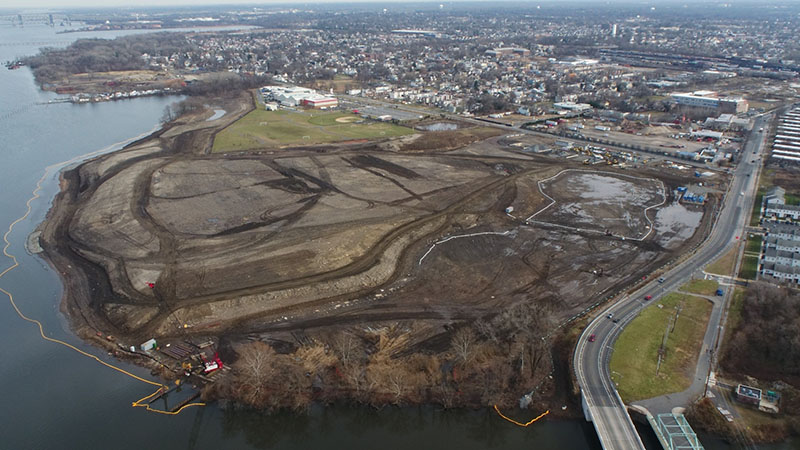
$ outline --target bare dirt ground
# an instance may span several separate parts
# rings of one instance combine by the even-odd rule
[[[68,285],[64,306],[77,325],[139,343],[154,336],[161,342],[188,337],[261,340],[268,342],[321,339],[337,330],[365,333],[390,326],[404,329],[402,344],[392,347],[392,355],[448,351],[454,328],[492,318],[518,305],[548,312],[539,332],[548,333],[565,319],[641,278],[702,238],[699,217],[658,211],[671,204],[671,190],[687,181],[657,173],[621,171],[610,167],[593,172],[567,162],[507,150],[491,130],[482,130],[482,142],[472,132],[458,149],[418,141],[411,150],[381,142],[318,146],[222,155],[209,153],[214,133],[247,112],[250,99],[245,95],[222,106],[229,114],[207,123],[203,111],[182,119],[164,130],[121,151],[91,160],[63,174],[62,189],[43,227],[43,248]],[[430,133],[435,143],[442,139],[442,132]]]
[[[130,71],[118,71],[72,74],[47,84],[45,88],[64,93],[102,93],[120,91],[142,90],[170,88],[179,88],[184,86],[183,79],[180,75],[165,71],[132,70]]]

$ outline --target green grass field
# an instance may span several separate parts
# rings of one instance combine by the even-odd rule
[[[790,205],[795,206],[800,205],[800,197],[796,195],[787,193],[786,195],[785,193],[785,201],[787,205]]]
[[[749,253],[760,254],[761,245],[764,238],[760,235],[754,235],[748,239],[745,251]]]
[[[763,196],[765,191],[761,188],[759,188],[754,202],[752,211],[751,213],[750,226],[758,226],[761,216],[761,207]]]
[[[618,384],[619,392],[624,401],[628,402],[686,390],[691,384],[712,307],[710,302],[702,298],[676,293],[670,293],[659,302],[644,309],[640,315],[626,327],[615,344],[610,366],[613,380]],[[683,304],[682,309],[667,340],[666,350],[658,375],[656,372],[658,353],[670,317],[675,315],[677,306]]]
[[[739,274],[739,277],[745,279],[752,280],[756,279],[758,268],[759,262],[759,258],[755,256],[745,256],[742,263]]]
[[[730,337],[729,334],[735,330],[741,321],[742,316],[742,312],[745,294],[745,289],[737,287],[734,290],[728,312],[727,325],[727,330],[725,336],[726,340]]]
[[[692,280],[688,283],[681,287],[681,290],[686,292],[703,295],[715,295],[716,289],[720,286],[718,282],[714,280],[704,280],[698,279],[696,280]]]
[[[362,139],[375,139],[407,135],[413,133],[412,129],[389,123],[366,121],[355,115],[341,112],[301,111],[268,111],[261,109],[256,109],[218,133],[214,140],[213,151],[218,152],[240,151],[253,149],[294,145],[306,145]]]

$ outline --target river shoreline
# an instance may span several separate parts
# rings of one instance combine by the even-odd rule
[[[146,445],[156,449],[212,447],[245,449],[270,448],[286,450],[328,448],[373,448],[391,443],[395,448],[457,447],[466,450],[530,448],[535,431],[536,445],[542,448],[597,448],[591,428],[580,420],[544,420],[525,430],[501,420],[493,411],[462,409],[444,411],[433,407],[374,408],[346,403],[311,407],[310,411],[299,414],[278,412],[269,415],[246,408],[234,408],[215,403],[202,408],[190,408],[176,416],[167,417],[131,407],[131,402],[151,393],[154,388],[101,365],[94,360],[40,339],[37,329],[19,318],[6,300],[2,334],[11,345],[5,347],[3,369],[4,397],[13,407],[0,414],[7,429],[3,443],[10,448],[58,448],[68,442],[77,447],[100,448],[113,441],[116,448],[133,449]],[[9,96],[0,109],[6,146],[2,203],[7,225],[24,212],[25,204],[46,166],[84,154],[87,149],[101,149],[145,132],[149,135],[170,98],[151,97],[122,102],[107,102],[80,106],[69,103],[49,104],[54,94],[37,89],[28,68],[0,73]],[[18,224],[10,236],[10,251],[18,256],[21,265],[2,278],[2,287],[13,293],[25,315],[41,321],[47,336],[61,339],[105,361],[152,381],[145,370],[129,362],[127,357],[106,356],[107,341],[87,332],[86,340],[75,335],[62,307],[64,286],[48,261],[25,251],[25,240],[42,221],[59,189],[59,176],[51,172],[44,181],[40,199],[33,201],[30,218]],[[47,42],[58,47],[69,42],[57,39],[51,27],[28,25],[24,28],[2,28],[4,42]],[[2,61],[36,53],[37,46],[2,47]],[[66,35],[60,39],[87,37],[113,37],[124,33],[98,32]],[[502,410],[515,419],[524,420],[530,416]],[[40,128],[33,125],[44,121],[49,125]]]
[[[163,145],[163,135],[170,134],[169,140],[176,128],[192,126],[205,121],[205,113],[200,113],[165,125],[149,134],[124,145],[121,149],[76,162],[59,172],[59,189],[45,218],[38,228],[39,237],[44,251],[40,255],[58,273],[64,287],[61,309],[77,336],[115,357],[141,366],[167,381],[182,377],[182,371],[175,367],[169,368],[147,353],[138,350],[138,343],[147,337],[140,333],[130,333],[120,328],[104,314],[98,314],[98,308],[114,300],[115,293],[105,269],[88,260],[69,245],[73,240],[69,227],[75,215],[83,206],[81,199],[89,195],[83,173],[88,165],[114,158],[122,159],[125,153],[159,142]],[[553,383],[548,383],[530,405],[537,410],[551,409],[554,417],[577,418],[573,401],[568,400],[563,394],[556,394]],[[377,394],[372,397],[352,394],[349,387],[334,383],[320,391],[316,388],[312,397],[329,401],[353,401],[370,404],[377,407],[386,404],[397,404],[398,400]],[[479,408],[487,406],[476,393],[465,395],[462,399],[452,398],[435,400],[438,394],[433,393],[434,386],[423,385],[414,388],[427,390],[427,394],[405,397],[400,403],[406,405],[443,403],[447,407]],[[216,389],[206,397],[229,399],[232,393]],[[248,341],[243,336],[233,339],[232,344],[238,347]],[[228,123],[247,111],[246,110],[225,119]],[[204,384],[199,378],[194,380],[194,384]],[[235,353],[228,352],[227,356],[235,357]],[[572,406],[561,409],[566,403]],[[560,376],[568,376],[568,370]],[[133,156],[132,161],[141,159]]]

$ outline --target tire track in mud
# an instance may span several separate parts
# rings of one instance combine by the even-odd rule
[[[422,201],[423,197],[408,188],[394,178],[387,175],[364,164],[360,164],[353,159],[342,157],[342,160],[353,167],[367,172],[386,180],[395,185],[408,194],[410,198],[402,199],[405,201],[412,199]]]
[[[554,164],[543,164],[537,168],[525,170],[508,176],[491,176],[457,187],[444,188],[435,192],[439,192],[451,189],[469,189],[469,193],[440,211],[413,221],[394,230],[383,237],[352,264],[336,270],[279,282],[262,284],[247,288],[230,290],[223,293],[170,302],[173,308],[183,308],[238,296],[247,295],[326,281],[362,273],[375,265],[391,243],[420,227],[438,218],[445,218],[445,224],[431,232],[405,245],[398,260],[396,269],[385,282],[356,291],[304,303],[283,309],[267,310],[255,316],[260,317],[278,314],[284,311],[295,310],[304,310],[315,305],[329,304],[334,298],[346,298],[372,291],[395,281],[405,260],[411,257],[408,250],[433,235],[440,235],[450,224],[449,214],[464,212],[459,211],[489,190],[506,183],[512,182],[520,176],[529,176],[536,173],[552,171]],[[324,186],[330,187],[332,191],[360,201],[372,202],[351,196],[337,189],[331,181],[330,176],[311,151],[305,150],[295,156],[310,156],[320,168],[319,176],[315,177],[302,171],[290,173],[289,177],[297,177]],[[519,164],[519,160],[512,158],[473,156],[465,155],[459,159],[474,161],[481,161],[487,164],[500,161]],[[182,255],[177,255],[178,245],[172,248],[161,246],[168,252],[174,252],[169,264],[176,264]],[[145,210],[140,210],[141,220],[155,226],[159,226]],[[175,154],[173,160],[193,160],[198,155],[184,154]],[[175,284],[173,274],[167,274],[159,284]],[[164,236],[171,241],[175,241],[176,235],[168,231]],[[238,243],[237,247],[242,248],[252,245],[253,241]],[[432,158],[430,154],[419,154],[420,158]],[[247,317],[242,319],[243,324],[255,317]],[[436,312],[422,312],[431,316],[435,318]],[[140,200],[146,202],[148,198],[144,193]],[[227,156],[219,155],[219,159],[231,159]],[[423,199],[432,193],[418,196]],[[387,312],[385,316],[389,317],[393,313]],[[279,166],[284,171],[291,169]],[[418,155],[406,154],[409,157]],[[367,203],[374,206],[375,202]]]
[[[511,182],[520,176],[527,176],[541,172],[548,172],[550,167],[530,169],[510,176],[494,177],[490,180],[482,179],[480,183],[472,185],[470,192],[440,212],[412,221],[393,230],[382,238],[359,259],[348,265],[329,272],[315,274],[303,277],[248,287],[205,296],[199,296],[174,302],[175,309],[182,309],[217,301],[317,284],[350,276],[356,276],[368,270],[378,263],[385,250],[396,240],[418,228],[438,219],[446,218],[488,191],[504,184]],[[336,298],[352,298],[365,294],[392,283],[399,278],[398,268],[407,256],[407,250],[431,234],[441,234],[440,228],[407,244],[402,251],[394,272],[383,282],[354,291],[338,294],[285,307],[262,311],[236,320],[240,323],[252,321],[256,318],[284,314],[289,311],[306,310],[313,307],[328,304]],[[154,317],[148,325],[149,330],[159,325],[158,317]]]

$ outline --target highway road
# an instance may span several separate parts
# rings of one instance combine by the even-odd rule
[[[665,282],[651,281],[635,292],[611,305],[601,313],[587,326],[578,342],[573,361],[579,386],[604,449],[644,449],[643,444],[611,379],[609,365],[614,343],[625,325],[635,318],[642,308],[655,301],[662,295],[681,286],[696,272],[728,250],[739,237],[748,223],[752,206],[756,193],[759,165],[765,142],[765,133],[757,131],[762,127],[766,128],[770,116],[761,116],[756,118],[752,132],[745,145],[738,164],[734,170],[730,186],[712,232],[705,242],[689,257],[663,275]],[[717,335],[722,332],[721,313],[711,317],[709,325],[716,328],[716,332],[706,334],[703,349],[713,349],[717,342]],[[589,342],[590,335],[595,335],[595,342]],[[653,296],[650,301],[645,300],[645,296]],[[613,313],[613,320],[607,317]]]
[[[643,444],[610,376],[609,364],[614,343],[624,327],[639,314],[642,309],[666,293],[679,288],[706,265],[721,256],[740,238],[749,222],[750,214],[757,190],[758,173],[764,151],[766,132],[757,131],[763,127],[765,131],[773,114],[762,114],[756,118],[751,132],[740,155],[740,160],[733,171],[733,177],[710,236],[694,253],[663,275],[664,282],[651,281],[635,292],[610,305],[590,323],[579,338],[574,355],[573,363],[580,388],[604,450],[621,449],[645,449]],[[715,354],[719,335],[724,331],[724,306],[712,310],[709,325],[714,330],[705,334],[702,350],[713,349]],[[423,114],[436,114],[431,111],[377,100],[366,100],[367,103]],[[489,126],[493,124],[449,114],[440,114],[444,117]],[[531,134],[543,134],[532,130],[494,125],[500,128]],[[708,365],[714,363],[707,354],[698,363]],[[590,335],[595,335],[595,342],[588,341]],[[365,98],[352,98],[352,100],[365,102]],[[644,299],[651,295],[650,301]]]
[[[645,449],[642,442],[610,376],[609,364],[614,343],[624,327],[639,314],[641,310],[668,292],[675,290],[684,284],[706,265],[721,256],[740,238],[749,222],[750,214],[757,190],[758,173],[764,151],[766,132],[758,132],[762,127],[766,130],[772,114],[764,114],[756,118],[751,132],[745,144],[711,234],[695,252],[663,275],[665,282],[652,281],[633,293],[610,305],[587,326],[578,341],[573,362],[579,386],[604,450],[621,449]],[[708,325],[714,329],[705,334],[702,350],[713,349],[715,354],[719,335],[724,331],[724,305],[713,309]],[[433,114],[427,110],[375,100],[366,102],[421,114]],[[489,126],[493,124],[443,113],[443,117]],[[496,125],[500,128],[531,134],[542,134],[532,130]],[[703,355],[698,364],[707,366],[713,363],[708,355]],[[588,341],[590,335],[595,335],[595,342]],[[363,98],[352,99],[364,102]],[[650,301],[644,299],[651,295]]]

